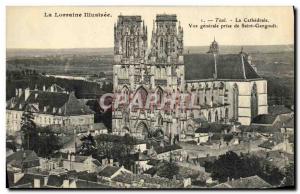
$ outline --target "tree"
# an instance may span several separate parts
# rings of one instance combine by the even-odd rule
[[[48,157],[56,151],[62,148],[62,144],[61,144],[58,136],[54,133],[50,127],[42,127],[37,129],[38,133],[37,141],[36,145],[33,150],[36,152],[38,156],[44,157]]]
[[[21,132],[23,133],[23,137],[22,144],[23,149],[32,150],[34,150],[34,146],[35,147],[37,142],[38,134],[36,127],[36,125],[33,120],[33,116],[31,112],[25,111],[24,110],[21,120]]]
[[[220,181],[221,182],[226,182],[227,178],[231,178],[238,179],[242,177],[247,177],[257,175],[263,179],[267,182],[273,185],[279,185],[283,179],[283,175],[278,168],[273,165],[268,161],[262,158],[255,156],[245,154],[241,154],[241,157],[234,152],[230,151],[225,154],[220,156],[216,161],[212,162],[205,162],[204,166],[207,172],[211,172],[212,178]]]
[[[285,179],[284,186],[293,187],[295,186],[295,178],[294,174],[295,172],[294,168],[294,164],[290,164],[286,167],[285,171],[284,176],[285,174]]]
[[[91,134],[90,134],[86,136],[84,136],[80,139],[82,142],[82,144],[80,148],[79,153],[82,155],[88,156],[94,154],[96,150],[96,142]]]
[[[171,179],[173,179],[174,176],[178,175],[179,171],[179,166],[174,162],[168,162],[164,163],[161,167],[159,167],[157,174],[159,176]]]

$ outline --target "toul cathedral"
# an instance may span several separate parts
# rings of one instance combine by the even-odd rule
[[[120,135],[128,134],[143,139],[151,134],[160,134],[166,137],[184,138],[186,134],[193,132],[199,122],[224,123],[238,122],[243,125],[249,125],[254,117],[260,114],[268,114],[267,95],[267,81],[258,75],[256,67],[251,60],[251,56],[242,51],[235,54],[220,54],[218,43],[214,40],[209,47],[207,53],[194,55],[188,60],[195,60],[193,64],[186,67],[184,62],[183,29],[176,15],[158,14],[153,24],[150,44],[148,48],[148,30],[141,16],[126,16],[120,15],[114,27],[114,54],[113,77],[113,87],[114,93],[122,93],[129,98],[129,94],[140,94],[144,100],[148,94],[153,93],[157,95],[159,99],[162,95],[174,92],[194,94],[196,98],[196,103],[200,108],[195,109],[191,108],[183,110],[161,109],[155,106],[150,109],[128,108],[126,103],[113,110],[112,117],[113,134]],[[191,73],[185,75],[187,68],[192,68]]]

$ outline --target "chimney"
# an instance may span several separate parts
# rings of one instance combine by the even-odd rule
[[[102,159],[102,166],[108,165],[107,164],[107,158],[103,158],[105,159]]]
[[[70,184],[70,181],[68,180],[63,180],[63,183],[62,188],[69,188]]]
[[[40,179],[34,178],[34,183],[33,187],[36,188],[40,188],[41,184],[40,186]]]
[[[17,89],[19,90],[18,93],[19,98],[22,94],[22,88]]]
[[[71,161],[75,161],[75,154],[71,154]]]
[[[113,166],[113,159],[109,159],[109,165],[112,166]]]
[[[27,88],[25,90],[25,102],[27,100],[30,95],[30,90],[31,89]]]
[[[48,182],[48,177],[44,177],[44,186],[46,186]]]

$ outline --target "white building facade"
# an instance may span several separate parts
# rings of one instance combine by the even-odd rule
[[[239,122],[243,125],[249,125],[254,117],[260,114],[267,114],[268,110],[267,101],[267,81],[259,76],[250,56],[242,51],[238,54],[220,55],[218,43],[214,40],[210,46],[207,54],[196,56],[192,66],[186,66],[183,56],[183,29],[177,19],[176,15],[161,14],[156,16],[153,27],[151,38],[151,45],[148,50],[147,33],[147,28],[142,20],[141,16],[120,16],[114,28],[114,46],[113,85],[114,94],[123,94],[122,100],[126,102],[121,105],[115,99],[113,114],[112,127],[113,134],[123,135],[127,133],[142,139],[159,134],[172,139],[181,137],[189,130],[195,130],[195,126],[189,125],[189,121],[198,118],[205,118],[209,122],[226,123]],[[182,94],[196,95],[195,104],[200,107],[195,108],[175,109],[169,105],[167,109],[162,109],[159,105],[163,96],[169,96],[176,92]],[[142,109],[135,106],[130,106],[128,102],[135,98],[136,94],[140,94],[143,106],[147,104],[147,98],[151,93],[157,98],[159,103]],[[187,70],[192,70],[192,76],[186,77]]]

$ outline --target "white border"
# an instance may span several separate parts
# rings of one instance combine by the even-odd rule
[[[242,6],[254,6],[258,5],[262,6],[264,5],[268,6],[293,5],[299,10],[297,12],[299,16],[300,4],[300,0],[252,0],[247,2],[240,0],[232,0],[228,1],[220,0],[204,0],[196,2],[192,0],[168,0],[164,1],[160,0],[151,0],[147,1],[135,0],[108,0],[104,1],[88,0],[35,0],[2,0],[0,3],[0,23],[0,42],[1,48],[0,57],[1,61],[0,70],[0,79],[1,77],[0,86],[1,90],[0,117],[1,134],[0,147],[2,151],[0,153],[3,153],[0,160],[0,168],[2,173],[0,173],[0,184],[1,182],[0,189],[1,193],[7,193],[10,191],[5,188],[6,179],[5,174],[5,160],[6,156],[5,141],[5,94],[6,86],[5,88],[6,76],[5,72],[6,70],[6,58],[6,39],[5,41],[6,30],[5,25],[6,27],[5,6],[38,6],[45,5],[57,6],[62,5],[66,6],[70,5],[92,5],[97,6],[101,5],[106,6],[112,6],[116,5],[131,6],[129,5],[136,6],[141,5],[145,6],[149,5],[166,6],[195,5],[202,6],[206,5],[217,6],[225,5]],[[35,192],[44,193],[55,192],[66,193],[70,191],[57,190],[55,191],[44,191],[40,190]],[[32,192],[32,190],[23,190],[19,191],[14,191],[14,193],[25,192]],[[299,31],[299,21],[297,18],[297,31]],[[299,158],[299,145],[297,145],[297,155]],[[196,192],[202,192],[207,193],[212,191],[193,191]],[[299,138],[299,130],[297,133],[297,141]],[[299,178],[297,178],[297,186],[299,186]],[[231,191],[221,191],[226,193],[233,192]],[[297,49],[297,56],[299,56],[299,49]],[[257,191],[247,191],[251,193],[255,193]],[[92,192],[105,192],[103,191],[89,191]],[[299,105],[299,94],[298,96],[297,101]],[[129,191],[136,193],[141,191]],[[297,73],[299,78],[299,67]],[[297,120],[299,119],[299,115],[297,113]],[[297,82],[297,86],[300,86],[299,82]],[[119,191],[109,191],[115,193]],[[178,191],[181,192],[190,192],[188,191]],[[299,167],[297,162],[297,164],[297,170]],[[156,191],[150,191],[151,193]],[[173,192],[178,192],[176,191],[170,191]]]

